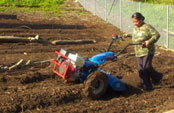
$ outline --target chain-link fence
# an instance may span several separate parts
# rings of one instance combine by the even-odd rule
[[[145,22],[152,25],[154,27],[160,32],[161,37],[158,42],[158,44],[169,48],[174,49],[174,6],[153,4],[149,4],[145,3],[135,2],[128,0],[78,0],[81,5],[87,10],[98,16],[104,20],[112,24],[118,28],[120,28],[120,30],[124,32],[131,33],[133,29],[134,26],[132,22],[131,15],[136,12],[141,12],[145,17]]]

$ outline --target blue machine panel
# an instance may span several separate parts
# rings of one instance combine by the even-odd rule
[[[125,83],[124,83],[119,79],[118,78],[113,76],[109,73],[104,72],[103,70],[98,68],[98,71],[105,73],[107,75],[108,79],[109,86],[115,91],[125,91],[126,89]]]
[[[91,58],[89,58],[90,61],[95,63],[99,65],[103,64],[103,62],[104,64],[106,60],[110,60],[114,59],[114,52],[103,52],[105,53],[101,53],[96,55]]]

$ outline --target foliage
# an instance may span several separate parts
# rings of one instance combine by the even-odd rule
[[[132,0],[135,1],[148,3],[159,4],[163,4],[174,5],[174,0]]]
[[[45,11],[46,15],[52,14],[56,15],[55,14],[57,15],[61,14],[60,5],[64,4],[64,1],[66,0],[0,0],[0,6],[1,4],[0,11],[4,11],[5,13],[5,11],[12,12],[17,10],[20,11]]]
[[[63,4],[64,0],[1,0],[0,3],[2,5],[6,5],[21,6],[21,5],[24,6],[46,6],[59,5]]]

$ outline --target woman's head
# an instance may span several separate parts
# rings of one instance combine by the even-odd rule
[[[139,27],[143,25],[145,17],[140,13],[138,12],[134,13],[132,16],[132,20],[135,26]]]

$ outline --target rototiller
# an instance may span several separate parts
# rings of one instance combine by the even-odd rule
[[[123,82],[119,79],[117,77],[113,76],[109,73],[108,73],[98,67],[107,61],[110,60],[114,60],[118,56],[130,45],[137,45],[131,43],[126,46],[120,51],[115,54],[114,52],[109,51],[114,41],[118,39],[123,39],[122,36],[117,35],[113,34],[112,37],[112,39],[108,47],[106,52],[100,53],[90,58],[83,58],[78,55],[79,54],[66,50],[62,49],[59,51],[55,51],[55,52],[58,56],[56,57],[58,58],[51,61],[55,64],[54,65],[53,72],[64,79],[68,82],[74,82],[79,81],[83,83],[84,81],[84,86],[85,86],[83,90],[84,95],[93,99],[97,99],[101,97],[104,93],[105,95],[106,90],[108,87],[109,86],[115,91],[124,91],[126,90],[126,86],[124,82]]]

